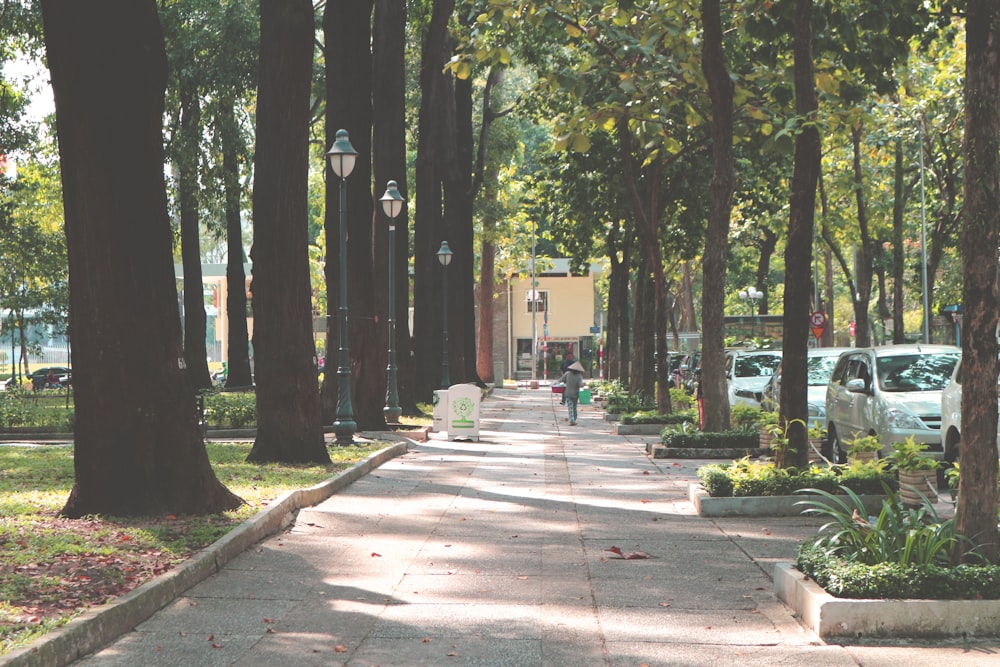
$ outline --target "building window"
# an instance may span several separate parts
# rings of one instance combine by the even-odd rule
[[[526,292],[526,312],[545,312],[549,309],[547,307],[548,299],[548,292],[540,290],[530,290]]]

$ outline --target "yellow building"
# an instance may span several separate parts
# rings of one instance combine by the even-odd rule
[[[497,341],[507,341],[507,346],[497,345],[494,358],[496,362],[500,352],[505,354],[504,365],[505,377],[532,379],[533,340],[537,341],[535,348],[535,379],[557,379],[561,374],[560,367],[567,353],[572,352],[587,370],[587,377],[596,377],[598,373],[598,358],[602,311],[599,306],[595,282],[601,267],[594,265],[586,276],[572,275],[568,258],[537,260],[533,287],[531,268],[511,280],[500,297],[504,302],[496,314],[505,318],[506,329],[504,337],[496,337]]]

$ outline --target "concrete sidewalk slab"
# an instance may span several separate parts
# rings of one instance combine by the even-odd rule
[[[487,666],[734,665],[972,665],[997,655],[997,641],[977,643],[975,652],[953,644],[893,648],[889,654],[867,647],[830,645],[802,626],[772,592],[771,574],[778,559],[792,560],[802,538],[814,531],[819,523],[803,517],[699,518],[686,492],[703,460],[667,461],[648,457],[641,437],[613,435],[596,406],[581,406],[579,424],[569,427],[557,399],[543,390],[497,390],[481,404],[481,442],[448,442],[439,433],[314,506],[300,510],[293,525],[251,547],[122,638],[78,662],[82,665],[351,665],[483,665]],[[625,559],[607,550],[612,547],[650,557]]]

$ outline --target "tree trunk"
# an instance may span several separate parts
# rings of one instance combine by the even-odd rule
[[[308,213],[307,202],[309,105],[314,28],[312,7],[309,0],[261,0],[260,74],[258,98],[254,184],[254,223],[253,268],[255,373],[257,382],[257,437],[247,460],[258,462],[272,461],[324,463],[330,461],[324,442],[315,365],[315,348],[312,337],[311,294],[308,266]]]
[[[811,265],[816,193],[821,161],[819,129],[811,125],[800,129],[796,136],[790,207],[789,229],[785,253],[786,279],[783,326],[784,334],[780,404],[781,417],[789,447],[777,454],[775,464],[780,467],[805,466],[808,459],[807,344],[810,333],[809,308],[811,301]],[[818,107],[814,81],[811,20],[812,0],[797,0],[794,41],[794,77],[797,115],[801,118],[814,118]]]
[[[861,141],[864,128],[859,124],[851,129],[853,156],[854,185],[856,208],[860,237],[860,251],[858,256],[855,277],[857,284],[854,294],[854,307],[856,338],[856,346],[861,347],[871,346],[871,325],[869,317],[869,309],[872,291],[874,270],[875,242],[869,230],[866,201],[864,191],[864,174],[861,163]]]
[[[956,516],[956,533],[978,546],[981,553],[993,564],[998,560],[997,529],[997,450],[996,446],[998,407],[996,398],[997,366],[996,326],[999,304],[997,297],[997,246],[1000,227],[1000,163],[1000,33],[1000,6],[988,0],[969,0],[966,21],[967,48],[965,95],[965,209],[961,238],[964,259],[963,284],[964,326],[962,341],[962,364],[963,378],[961,468]]]
[[[189,78],[181,77],[179,96],[181,111],[178,171],[178,195],[180,212],[181,246],[184,281],[183,301],[184,305],[184,355],[190,379],[195,387],[203,389],[211,386],[211,379],[208,367],[206,341],[207,327],[201,262],[198,190],[199,140],[202,131],[200,107],[197,88]]]
[[[763,296],[758,303],[757,315],[765,315],[769,313],[769,292],[768,281],[771,260],[776,248],[778,236],[771,230],[764,227],[761,231],[762,238],[759,244],[760,254],[757,265],[755,286],[762,292]]]
[[[171,513],[208,514],[235,508],[243,502],[219,483],[211,467],[198,428],[194,397],[184,367],[163,168],[162,118],[166,80],[166,55],[154,1],[119,0],[95,4],[45,0],[42,5],[47,57],[56,103],[70,278],[70,335],[74,345],[74,383],[76,387],[75,484],[62,513],[72,518],[97,513],[125,516]]]
[[[724,366],[724,297],[726,282],[726,261],[727,241],[735,183],[733,150],[733,84],[726,68],[719,0],[702,0],[702,15],[704,27],[704,38],[702,52],[702,68],[707,81],[712,112],[711,127],[713,172],[710,187],[710,200],[703,267],[703,324],[701,389],[704,400],[705,431],[721,431],[729,428],[730,414]]]
[[[374,8],[372,56],[373,62],[372,92],[373,126],[373,166],[376,196],[389,180],[395,180],[401,195],[408,198],[406,158],[405,93],[405,46],[406,4],[404,0],[376,0]],[[396,337],[397,379],[400,404],[404,414],[413,415],[417,413],[414,391],[414,364],[410,353],[411,345],[409,325],[409,212],[406,206],[395,220],[395,303],[394,314]]]
[[[628,333],[630,328],[628,324],[629,282],[630,274],[629,265],[631,248],[630,237],[625,233],[620,245],[618,241],[618,230],[614,228],[608,234],[607,244],[610,267],[607,321],[605,330],[606,342],[604,353],[604,377],[608,379],[616,379],[628,386],[627,360],[630,354],[628,343]]]
[[[442,354],[442,269],[435,256],[443,239],[441,177],[439,160],[440,134],[443,128],[448,88],[442,69],[451,54],[447,52],[448,36],[448,22],[454,10],[455,0],[435,0],[422,51],[420,80],[421,94],[416,165],[416,198],[420,203],[415,215],[414,230],[414,292],[415,380],[417,401],[430,402],[433,390],[440,385]]]
[[[903,179],[903,149],[901,139],[897,139],[895,147],[894,179],[893,228],[893,295],[892,302],[893,344],[903,344],[905,340],[905,332],[903,319],[904,305],[904,280],[905,258],[903,240],[905,199]]]
[[[238,143],[239,132],[235,117],[233,100],[226,100],[222,107],[223,177],[224,181],[227,246],[227,265],[226,272],[228,289],[226,306],[228,321],[228,370],[226,381],[226,388],[247,388],[253,384],[252,371],[250,363],[247,312],[246,278],[244,264],[246,260],[242,237],[241,190],[239,174]]]

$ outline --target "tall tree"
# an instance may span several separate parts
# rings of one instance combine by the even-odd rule
[[[347,255],[350,373],[354,419],[360,429],[384,429],[385,421],[382,411],[386,387],[384,334],[379,336],[376,326],[376,293],[385,294],[385,286],[359,277],[386,274],[385,223],[374,219],[372,184],[372,0],[349,0],[345,2],[327,4],[323,21],[326,49],[327,90],[326,145],[331,146],[339,129],[346,129],[358,154],[353,172],[346,180],[348,196],[347,221]],[[328,259],[326,263],[328,303],[339,308],[338,299],[329,297],[339,294],[339,262],[330,261],[335,250],[339,257],[339,235],[340,215],[338,201],[340,181],[327,166],[327,185],[326,230]],[[324,419],[331,421],[335,411],[336,375],[324,373]],[[328,327],[327,350],[339,349],[338,327]],[[373,234],[381,241],[378,248],[373,247]]]
[[[406,87],[405,49],[407,12],[405,0],[376,0],[374,9],[372,49],[373,68],[372,87],[373,131],[373,166],[375,194],[379,195],[390,180],[395,180],[401,195],[407,199],[405,91]],[[395,303],[394,316],[396,336],[394,343],[398,368],[398,386],[400,405],[405,414],[417,414],[414,392],[414,365],[410,354],[411,344],[409,324],[409,225],[408,206],[404,208],[395,221]],[[380,248],[386,248],[384,224],[376,222],[375,227],[375,257],[380,255]],[[376,294],[388,293],[375,284]],[[388,305],[378,311],[387,312]],[[379,338],[387,343],[387,336]],[[378,209],[375,216],[382,216]]]
[[[702,18],[704,29],[704,38],[702,50],[702,65],[708,86],[712,112],[711,125],[713,172],[710,188],[711,198],[705,246],[703,278],[704,300],[702,315],[703,330],[702,385],[705,407],[705,429],[710,430],[725,430],[729,424],[729,405],[725,386],[723,324],[726,265],[725,249],[729,227],[735,178],[732,147],[733,129],[733,84],[729,76],[723,49],[723,35],[718,0],[702,0]]]
[[[815,122],[818,106],[813,65],[812,0],[796,0],[793,47],[794,61],[795,110],[799,125],[796,135],[787,243],[785,253],[786,275],[784,316],[783,320],[784,338],[782,359],[781,416],[790,446],[777,454],[776,464],[782,467],[806,464],[807,459],[808,435],[806,425],[808,417],[807,392],[807,342],[809,334],[809,310],[811,302],[811,264],[816,194],[821,162],[819,130]]]
[[[255,322],[253,338],[256,366],[258,427],[256,441],[247,459],[252,461],[329,462],[329,457],[324,442],[315,365],[308,264],[308,214],[307,205],[308,137],[314,28],[311,0],[261,0],[260,77],[257,110],[257,141],[254,176],[254,203],[253,286]]]
[[[998,367],[997,356],[997,314],[1000,308],[997,296],[997,245],[1000,238],[1000,68],[1000,5],[990,0],[970,0],[967,8],[966,31],[965,137],[966,141],[965,212],[961,235],[964,265],[962,362],[963,376],[961,467],[956,532],[968,538],[992,562],[998,562],[997,481],[998,465],[996,444],[998,411],[996,388]]]
[[[48,63],[55,97],[70,275],[70,330],[74,346],[74,382],[76,386],[75,483],[62,514],[72,517],[94,514],[210,513],[235,508],[242,503],[215,478],[198,429],[194,396],[184,369],[163,169],[162,121],[167,61],[154,1],[116,0],[85,4],[64,0],[43,0],[42,5]]]

